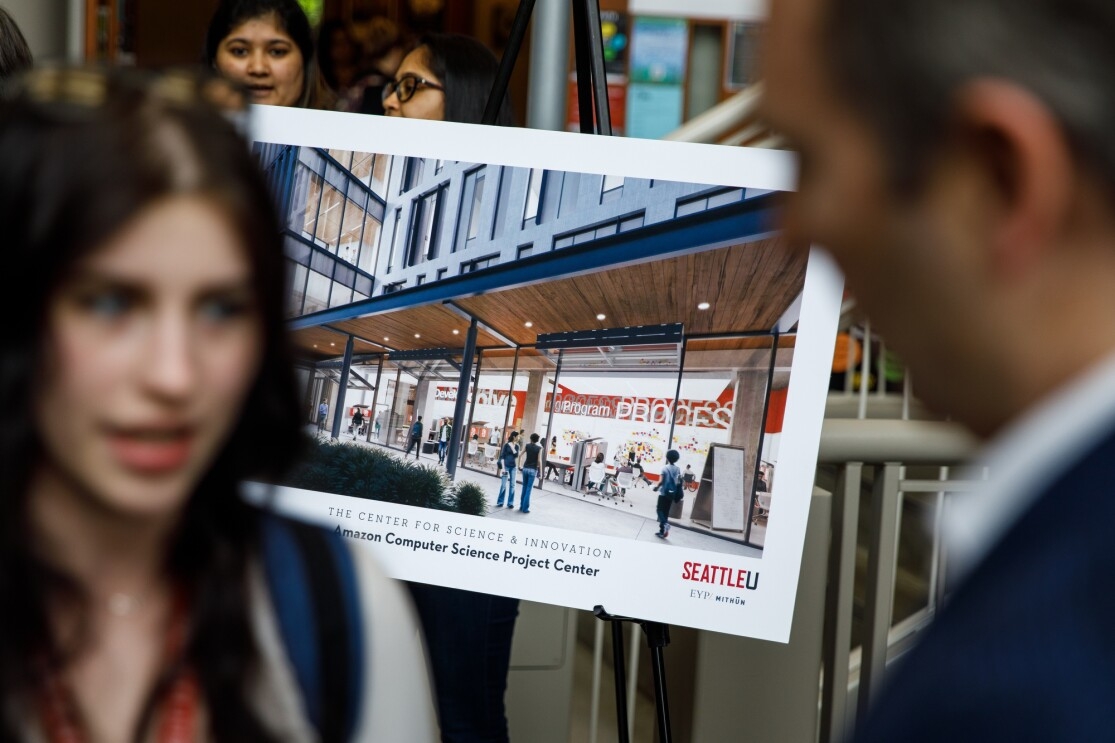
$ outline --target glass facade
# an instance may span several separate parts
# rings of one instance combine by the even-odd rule
[[[256,144],[256,151],[280,201],[280,213],[284,218],[284,241],[288,264],[288,316],[298,316],[368,298],[372,293],[385,205],[382,194],[389,176],[391,157],[368,153],[262,144]]]

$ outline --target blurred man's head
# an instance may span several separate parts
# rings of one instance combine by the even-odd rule
[[[1115,310],[1115,219],[1108,205],[1115,181],[1115,43],[1115,5],[1105,0],[780,0],[773,5],[764,59],[767,117],[800,154],[800,187],[787,212],[787,227],[793,237],[828,247],[846,272],[848,287],[872,321],[913,369],[917,393],[937,409],[953,414],[988,435],[1052,388],[1115,346],[1115,332],[1086,321]]]

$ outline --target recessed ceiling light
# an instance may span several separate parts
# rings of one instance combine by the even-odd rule
[[[702,302],[697,305],[699,310],[705,310],[709,309],[710,305],[708,302]]]
[[[455,335],[457,335],[459,334],[459,330],[455,329],[451,332]]]
[[[313,348],[318,348],[318,346],[319,345],[315,344],[314,343]]]
[[[602,320],[606,319],[606,315],[602,313],[596,315],[596,319],[598,320]]]
[[[336,344],[332,342],[330,343],[331,347],[335,347]]]
[[[385,336],[383,339],[385,342],[388,341],[389,341],[389,337]]]
[[[419,338],[422,336],[418,333],[415,333],[414,336],[415,338]]]
[[[525,327],[529,328],[533,327],[533,323],[531,321],[527,321],[526,323],[525,321]]]

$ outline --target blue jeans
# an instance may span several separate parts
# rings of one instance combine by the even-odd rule
[[[508,507],[514,506],[515,488],[515,467],[504,467],[501,476],[501,484],[497,500],[497,506],[502,506],[504,503],[505,491],[507,495],[507,503]]]
[[[448,441],[439,441],[439,447],[438,451],[439,455],[439,463],[443,463],[445,457]]]
[[[535,478],[538,476],[538,469],[534,468],[526,468],[525,466],[522,470],[523,484],[521,495],[520,504],[521,510],[525,512],[529,511],[530,496]]]

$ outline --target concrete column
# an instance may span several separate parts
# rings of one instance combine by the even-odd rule
[[[531,61],[529,75],[527,126],[531,128],[561,131],[565,127],[569,63],[569,37],[571,5],[569,0],[537,0],[533,13],[531,43]]]
[[[522,428],[528,437],[532,433],[538,433],[540,438],[545,435],[545,421],[540,419],[542,390],[545,382],[545,372],[541,370],[532,370],[528,372],[528,385],[524,410],[522,416]]]
[[[730,445],[745,447],[744,496],[753,492],[754,473],[759,453],[759,446],[767,395],[767,388],[769,376],[766,369],[742,370],[736,373],[736,388]]]

